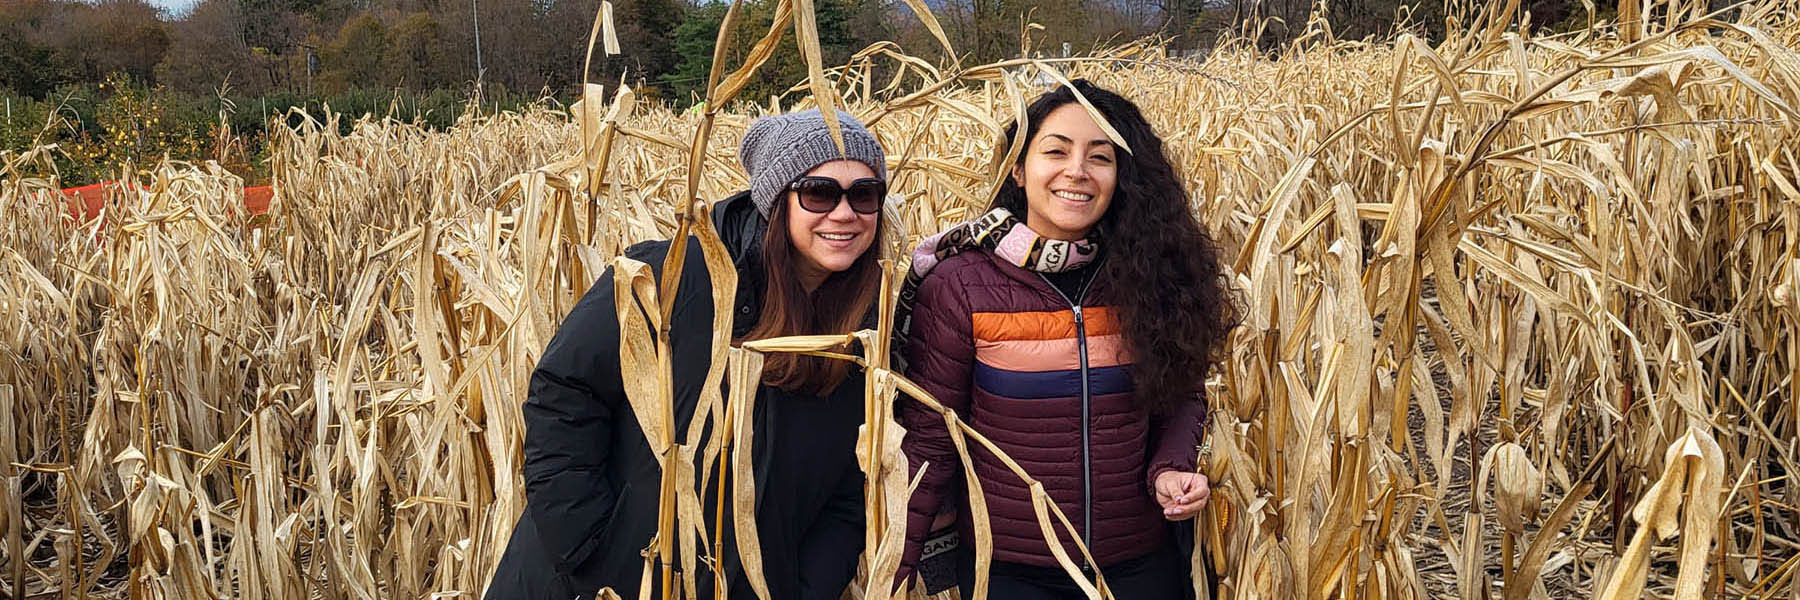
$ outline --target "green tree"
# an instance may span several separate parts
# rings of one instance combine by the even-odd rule
[[[153,76],[155,67],[162,59],[170,44],[169,35],[155,8],[142,0],[102,0],[86,10],[77,11],[82,17],[66,42],[67,50],[80,56],[87,67],[87,76],[96,79],[123,72],[140,81],[149,81]]]
[[[788,26],[776,51],[740,93],[739,100],[767,105],[771,97],[779,96],[805,81],[808,75],[807,66],[798,48],[795,28]],[[850,33],[851,0],[814,0],[822,61],[827,68],[844,64],[860,46]],[[733,36],[734,41],[726,67],[734,69],[742,63],[752,46],[769,31],[779,0],[758,0],[745,3],[745,14]],[[712,44],[707,43],[704,50],[710,55]]]
[[[231,0],[203,0],[192,8],[185,18],[171,24],[171,43],[168,51],[156,68],[156,80],[176,91],[191,94],[207,94],[228,83],[233,91],[250,94],[264,94],[282,83],[271,76],[263,63],[257,60],[238,32],[241,27],[242,14],[237,3]]]
[[[632,42],[635,47],[626,50],[637,76],[647,81],[655,81],[676,67],[680,59],[672,41],[676,40],[676,32],[684,22],[688,12],[683,1],[677,0],[628,0],[615,3],[624,10],[623,14],[615,14],[615,24],[624,23],[633,24],[637,30],[630,37],[636,39],[621,39],[620,42]]]
[[[0,88],[8,89],[28,97],[41,99],[60,83],[68,79],[65,72],[54,61],[55,56],[50,48],[32,43],[27,37],[5,23],[0,22]]]
[[[98,82],[112,73],[125,73],[140,81],[149,80],[169,45],[169,36],[156,8],[141,0],[103,0],[93,3],[64,0],[0,0],[0,85],[37,97],[64,83]]]
[[[424,11],[410,14],[389,32],[385,58],[386,80],[412,89],[423,90],[454,85],[444,74],[442,66],[446,63],[443,46],[436,41],[440,38],[440,26],[437,20]]]
[[[347,21],[334,40],[327,47],[321,58],[323,72],[320,78],[325,93],[336,93],[354,87],[387,85],[383,56],[387,56],[387,32],[381,21],[372,14],[362,13]]]
[[[717,34],[728,6],[722,3],[713,3],[689,11],[688,17],[675,29],[673,47],[677,58],[674,66],[658,83],[668,91],[676,104],[685,105],[704,95]]]

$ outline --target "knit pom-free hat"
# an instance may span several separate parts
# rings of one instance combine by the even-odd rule
[[[751,198],[759,212],[766,218],[770,216],[775,202],[783,196],[788,185],[819,165],[836,160],[847,159],[864,163],[874,171],[879,178],[886,180],[884,151],[874,136],[857,119],[842,111],[837,112],[845,150],[841,155],[819,110],[811,109],[790,114],[765,116],[751,124],[740,146],[739,158],[751,182]]]

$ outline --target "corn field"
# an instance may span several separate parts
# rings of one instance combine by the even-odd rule
[[[66,216],[57,181],[19,175],[58,149],[0,152],[0,589],[10,598],[479,598],[523,507],[521,405],[532,368],[563,316],[591,285],[621,285],[619,298],[657,307],[650,272],[615,258],[627,243],[692,231],[710,261],[720,256],[695,200],[718,200],[748,184],[735,159],[736,140],[756,115],[811,104],[846,107],[883,140],[896,197],[885,213],[896,264],[914,241],[982,210],[1000,169],[990,160],[1002,129],[1043,86],[1082,76],[1135,100],[1165,139],[1200,220],[1223,244],[1246,317],[1210,382],[1213,502],[1197,522],[1200,598],[1800,598],[1800,486],[1795,485],[1800,379],[1800,3],[1770,0],[1707,14],[1704,2],[1643,2],[1621,22],[1560,35],[1534,34],[1517,1],[1493,4],[1434,44],[1406,34],[1388,40],[1338,41],[1325,26],[1273,55],[1233,37],[1199,59],[1170,57],[1152,40],[1077,59],[1021,59],[986,65],[933,65],[882,43],[839,66],[819,65],[810,0],[784,0],[773,30],[743,66],[716,61],[705,111],[639,105],[630,89],[590,84],[576,106],[467,116],[443,133],[397,120],[319,116],[271,130],[275,198],[263,216],[242,210],[242,181],[215,164],[120,165],[105,215],[87,223]],[[883,335],[862,333],[865,368],[873,374],[862,451],[872,479],[865,570],[846,597],[887,598],[908,487],[887,399],[913,386],[885,370]],[[719,550],[694,517],[697,473],[679,468],[665,477],[665,532],[652,556],[688,564]],[[731,100],[792,19],[813,74],[783,98]],[[693,456],[657,411],[654,324],[639,319],[625,349],[644,378],[629,392],[655,448]],[[754,381],[763,351],[844,352],[834,338],[773,340],[734,350],[715,343],[714,380]],[[743,394],[722,399],[715,383],[697,416],[728,422],[746,413]],[[729,469],[752,440],[727,426],[717,468]],[[1046,536],[1068,524],[1041,509]],[[964,448],[984,443],[971,429],[957,437]],[[595,281],[613,263],[621,279]]]

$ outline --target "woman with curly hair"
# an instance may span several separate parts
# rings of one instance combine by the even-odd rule
[[[1130,600],[1182,598],[1193,588],[1170,522],[1191,519],[1206,505],[1210,487],[1195,466],[1207,415],[1202,383],[1238,316],[1222,276],[1218,248],[1197,221],[1159,138],[1133,102],[1083,79],[1036,98],[1024,117],[1026,143],[986,215],[926,240],[917,251],[901,299],[902,350],[907,375],[1037,478],[1088,547],[1115,597]],[[927,589],[942,587],[949,571],[969,595],[974,581],[971,550],[948,562],[928,557],[921,570],[921,554],[938,554],[951,530],[931,531],[954,520],[963,540],[973,540],[961,464],[940,416],[910,399],[898,408],[907,433],[902,446],[914,470],[927,466],[911,500],[901,578],[924,574]],[[990,516],[994,552],[987,597],[1013,599],[1083,597],[1043,539],[1027,488],[996,456],[971,443],[972,461]],[[1119,145],[1077,100],[1078,90],[1119,134]],[[1015,122],[995,150],[1005,154]],[[1062,550],[1081,561],[1071,539]],[[940,571],[932,563],[961,565]]]

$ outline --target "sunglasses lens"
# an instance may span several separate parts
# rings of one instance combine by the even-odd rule
[[[816,213],[829,213],[835,210],[841,198],[847,200],[854,212],[862,214],[873,214],[879,212],[887,190],[885,182],[875,179],[861,179],[853,182],[848,189],[842,188],[836,180],[810,177],[798,181],[791,187],[797,194],[802,209]]]
[[[835,181],[815,179],[803,179],[794,186],[801,206],[804,210],[817,213],[827,213],[833,210],[844,192]]]
[[[877,180],[865,179],[854,182],[846,192],[847,197],[853,211],[862,214],[873,214],[880,210],[886,191],[885,184]]]

